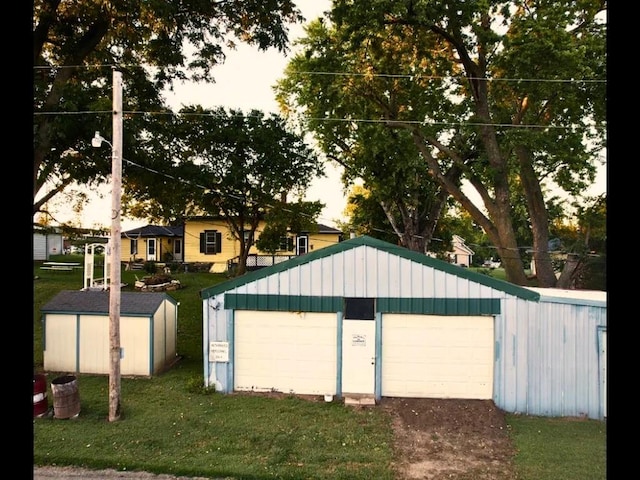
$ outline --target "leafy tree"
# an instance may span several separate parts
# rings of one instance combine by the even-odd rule
[[[284,112],[292,116],[300,108],[302,121],[314,132],[327,156],[339,156],[352,145],[341,141],[350,137],[342,132],[360,130],[365,123],[376,122],[409,132],[434,181],[463,207],[495,246],[511,283],[527,284],[514,217],[514,191],[524,198],[540,286],[555,286],[556,280],[547,250],[549,218],[544,193],[546,182],[552,182],[574,195],[592,182],[596,172],[594,162],[605,141],[605,25],[597,15],[606,9],[606,2],[592,1],[501,2],[415,1],[384,0],[366,4],[345,0],[335,0],[327,22],[320,20],[307,29],[307,36],[302,42],[303,50],[290,64],[277,90]],[[483,208],[478,207],[462,187],[464,181],[481,199]]]
[[[174,163],[173,174],[181,181],[174,181],[169,189],[164,183],[142,183],[136,186],[135,197],[153,205],[144,207],[139,211],[150,211],[167,202],[167,198],[175,199],[184,210],[224,218],[233,236],[240,244],[238,276],[246,271],[246,260],[251,246],[255,242],[257,229],[261,221],[266,219],[273,223],[273,227],[286,225],[290,231],[301,231],[312,226],[324,205],[317,202],[305,202],[301,200],[313,179],[323,174],[323,167],[317,156],[299,135],[290,132],[281,116],[253,110],[246,114],[239,110],[220,108],[205,109],[200,106],[186,106],[179,111],[167,132],[171,132],[173,142],[169,150]],[[296,201],[287,203],[289,195]]]
[[[196,1],[169,2],[161,0],[87,1],[35,0],[33,9],[34,133],[33,213],[43,210],[47,201],[74,185],[95,186],[105,181],[111,170],[110,154],[92,149],[90,142],[95,130],[109,132],[112,120],[112,92],[111,71],[115,66],[123,71],[125,122],[123,148],[125,158],[137,164],[159,164],[168,160],[162,157],[163,149],[155,151],[145,147],[145,142],[153,138],[158,118],[171,113],[163,104],[162,92],[176,80],[213,81],[214,67],[222,62],[238,41],[254,45],[263,50],[274,48],[286,53],[288,46],[288,25],[303,20],[293,0],[258,0],[206,2]],[[132,169],[130,173],[133,177],[143,169]],[[125,190],[131,176],[123,177]]]
[[[321,202],[310,202],[298,200],[296,203],[286,203],[281,200],[270,207],[265,215],[265,225],[256,242],[256,246],[259,250],[273,254],[280,249],[283,238],[288,238],[291,233],[298,235],[304,232],[311,233],[316,233],[318,229],[316,221],[324,206]]]
[[[589,198],[587,205],[576,205],[575,222],[565,223],[557,227],[558,234],[562,241],[566,258],[558,283],[559,288],[573,288],[606,290],[606,195],[601,195],[597,197]]]

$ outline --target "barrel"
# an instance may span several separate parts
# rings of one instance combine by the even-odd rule
[[[78,416],[80,412],[80,406],[78,386],[76,377],[71,375],[65,375],[52,380],[51,387],[53,398],[53,402],[54,418],[61,419],[65,419],[74,418]]]
[[[33,379],[33,413],[34,417],[41,417],[47,414],[48,410],[47,387],[46,376],[42,374],[34,374]]]

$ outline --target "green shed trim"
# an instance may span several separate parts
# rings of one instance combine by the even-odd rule
[[[376,312],[387,313],[422,314],[435,315],[495,315],[500,314],[501,299],[467,298],[376,298]],[[344,297],[275,295],[239,294],[225,293],[224,298],[225,309],[236,310],[287,311],[333,313],[344,310]]]
[[[241,276],[201,290],[200,295],[203,299],[211,297],[256,281],[274,274],[279,273],[310,262],[344,252],[362,246],[368,246],[412,261],[416,263],[442,271],[526,300],[539,301],[540,294],[526,288],[482,274],[474,272],[405,248],[367,236],[362,236],[340,242],[272,266],[249,272]]]

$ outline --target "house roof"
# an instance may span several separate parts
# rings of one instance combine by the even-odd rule
[[[122,232],[121,236],[129,238],[165,237],[184,237],[184,226],[167,226],[147,225],[145,226]]]
[[[463,268],[409,249],[367,236],[361,236],[340,242],[262,269],[249,272],[240,277],[200,290],[201,298],[207,298],[286,270],[323,258],[342,253],[348,250],[365,246],[377,249],[396,256],[404,258],[416,263],[498,290],[524,299],[536,301],[540,300],[540,293],[523,287]]]
[[[97,314],[108,314],[110,300],[108,291],[76,291],[64,290],[59,293],[41,308],[41,313],[63,313],[67,312]],[[121,292],[121,300],[120,313],[126,315],[150,315],[156,312],[163,302],[166,300],[176,303],[176,301],[165,293],[159,292]]]
[[[318,233],[329,234],[340,234],[343,232],[340,230],[323,224],[317,223]],[[186,217],[190,220],[213,220],[226,221],[223,217],[218,216],[206,215],[197,215],[199,216],[194,216]],[[303,233],[310,233],[307,231],[303,231]]]
[[[330,233],[341,234],[342,232],[341,230],[328,226],[318,223],[317,225],[318,229],[318,233]]]

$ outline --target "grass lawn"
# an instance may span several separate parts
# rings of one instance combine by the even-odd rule
[[[179,302],[177,350],[182,359],[167,372],[152,378],[121,378],[122,418],[117,422],[108,422],[108,376],[78,375],[78,390],[82,411],[76,419],[58,420],[47,417],[33,419],[33,453],[35,465],[72,465],[123,470],[140,470],[177,475],[253,479],[394,479],[391,465],[393,458],[390,419],[379,409],[350,409],[339,403],[312,402],[292,396],[281,399],[242,395],[225,395],[203,388],[202,312],[199,291],[225,280],[224,275],[205,273],[179,273],[173,275],[184,287],[168,293]],[[601,421],[531,417],[507,414],[507,420],[517,453],[514,459],[520,480],[604,480],[606,476],[606,423]],[[64,272],[40,270],[38,261],[34,263],[34,372],[42,372],[43,361],[40,307],[60,290],[79,290],[83,284],[83,269]],[[124,291],[132,290],[136,276],[144,276],[144,272],[123,270]],[[66,255],[51,260],[83,262],[82,256]],[[46,372],[48,383],[63,372]],[[52,399],[49,389],[49,406]]]

